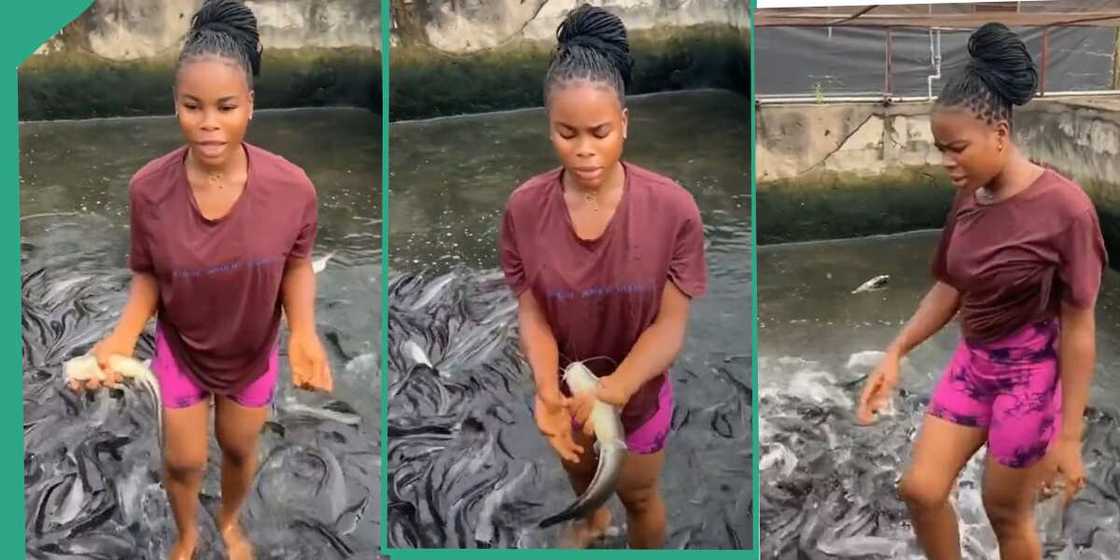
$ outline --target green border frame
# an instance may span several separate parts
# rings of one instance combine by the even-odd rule
[[[9,241],[0,245],[0,261],[9,263],[15,269],[3,274],[0,292],[4,294],[0,310],[6,317],[22,318],[22,306],[20,238],[21,231],[19,187],[20,183],[19,164],[18,67],[44,43],[91,6],[93,0],[53,0],[34,4],[8,3],[4,20],[2,64],[8,68],[0,78],[0,106],[3,112],[0,118],[12,124],[0,141],[0,174],[7,179],[9,187],[1,191],[2,222],[9,224]],[[0,503],[13,504],[6,516],[9,520],[0,531],[0,549],[6,558],[22,558],[27,556],[25,531],[27,527],[24,485],[22,320],[10,320],[0,333],[4,342],[1,346],[11,367],[1,396],[9,404],[0,406],[0,424],[4,446],[20,452],[11,454],[3,464],[0,476],[7,481],[0,496]]]
[[[570,558],[576,553],[581,558],[679,558],[700,559],[735,558],[741,560],[758,559],[760,550],[758,440],[759,411],[758,407],[757,342],[757,284],[754,279],[757,267],[755,222],[754,135],[754,20],[755,0],[749,0],[747,10],[750,45],[750,93],[747,106],[750,114],[750,148],[749,161],[751,177],[751,250],[752,424],[752,434],[753,550],[719,549],[673,550],[584,550],[578,551],[555,549],[394,549],[388,547],[388,511],[386,498],[388,483],[388,437],[387,433],[388,395],[388,321],[389,315],[388,292],[389,254],[390,129],[391,17],[389,0],[381,0],[382,130],[381,183],[382,187],[381,286],[380,421],[381,496],[380,505],[380,554],[394,560],[429,559],[552,558]]]
[[[756,559],[761,557],[760,520],[760,472],[759,468],[760,452],[759,430],[760,414],[759,406],[758,329],[758,256],[757,246],[756,163],[755,56],[755,33],[754,18],[756,10],[756,0],[749,0],[749,20],[750,40],[748,53],[750,86],[749,93],[749,123],[750,149],[749,159],[751,214],[751,332],[752,344],[751,348],[752,362],[752,467],[754,538],[753,546]]]
[[[18,66],[40,46],[64,26],[90,7],[92,0],[55,0],[50,3],[30,5],[12,4],[7,19],[5,61],[9,68],[0,82],[0,100],[6,120],[15,124],[2,139],[4,157],[0,159],[0,171],[16,188],[6,190],[6,221],[14,230],[10,242],[0,248],[0,259],[16,264],[15,271],[5,274],[0,292],[8,293],[1,307],[9,317],[21,315],[20,235],[18,93]],[[752,132],[750,141],[751,197],[751,253],[752,393],[753,550],[675,550],[641,551],[600,550],[580,551],[580,557],[603,558],[621,555],[638,558],[757,558],[760,547],[759,515],[758,426],[759,416],[757,390],[757,279],[756,222],[754,165],[755,138]],[[391,16],[389,3],[383,0],[380,6],[382,97],[381,201],[382,205],[380,295],[382,301],[380,323],[380,376],[387,378],[388,290],[389,184],[390,140],[389,128],[390,40]],[[387,384],[381,384],[380,460],[380,554],[397,559],[422,558],[482,558],[542,556],[548,558],[571,557],[572,550],[429,549],[391,549],[387,548],[387,503],[384,498],[387,485]],[[5,426],[3,439],[9,442],[8,448],[20,448],[4,465],[0,475],[10,481],[0,499],[8,503],[23,503],[23,430],[22,377],[11,375],[9,390],[3,393],[10,405],[0,408],[0,425]],[[14,557],[26,556],[25,507],[17,507],[8,512],[21,523],[8,522],[0,535],[3,550]],[[2,332],[14,371],[22,371],[22,322],[12,321]],[[748,7],[748,17],[751,94],[748,100],[751,130],[755,128],[754,93],[754,19],[755,1],[751,0]]]

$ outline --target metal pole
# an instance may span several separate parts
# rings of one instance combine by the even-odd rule
[[[1118,27],[1114,39],[1113,64],[1113,72],[1111,86],[1114,89],[1120,89],[1120,27]]]
[[[755,101],[757,105],[783,105],[845,103],[881,103],[885,98],[872,94],[863,95],[837,96],[825,96],[820,98],[804,95],[757,95]],[[1101,97],[1120,97],[1120,90],[1104,90],[1100,91],[1055,91],[1047,93],[1043,97],[1047,99]],[[926,96],[889,96],[888,101],[892,103],[906,103],[929,102],[930,98]]]
[[[1050,29],[1047,25],[1043,31],[1042,51],[1041,62],[1040,93],[1044,95],[1046,92],[1047,74],[1048,62],[1049,38],[1049,33]]]
[[[884,92],[885,96],[889,98],[892,92],[892,55],[893,47],[892,28],[888,27],[886,30],[885,65],[885,75]]]

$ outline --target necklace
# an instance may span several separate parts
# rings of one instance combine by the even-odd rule
[[[997,195],[993,194],[986,187],[980,187],[976,192],[977,196],[981,203],[992,203],[998,200]]]
[[[205,174],[208,183],[213,187],[215,187],[220,190],[224,189],[224,184],[223,180],[224,174],[221,172],[212,172],[206,171],[199,166],[196,168],[199,173]],[[192,154],[188,154],[188,158],[193,159]]]
[[[585,202],[592,205],[593,212],[599,212],[598,198],[592,193],[588,192],[583,193]]]

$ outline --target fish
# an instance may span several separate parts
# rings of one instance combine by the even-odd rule
[[[150,369],[150,360],[142,362],[134,358],[115,354],[109,358],[109,366],[126,379],[130,379],[145,387],[152,395],[155,400],[158,422],[158,439],[162,449],[164,440],[163,435],[163,409],[158,380]],[[64,374],[65,382],[76,381],[86,381],[94,379],[104,382],[106,378],[105,372],[101,370],[95,356],[91,353],[68,360],[64,365]],[[119,383],[105,384],[112,388],[121,388]]]
[[[591,423],[594,429],[598,459],[596,470],[591,482],[583,494],[565,509],[540,521],[539,528],[546,528],[573,519],[584,516],[601,506],[613,492],[627,455],[627,449],[624,439],[624,433],[618,409],[612,405],[596,400],[587,421]],[[565,370],[563,377],[574,396],[595,390],[599,384],[598,378],[581,362],[576,361],[570,364]]]
[[[403,353],[409,357],[415,364],[424,366],[428,368],[434,368],[432,364],[423,349],[415,342],[410,339],[403,344],[402,349]]]
[[[872,278],[862,284],[850,293],[854,294],[881,290],[885,288],[889,280],[890,276],[885,274],[883,275],[879,275]]]
[[[1036,499],[1035,510],[1036,525],[1044,544],[1062,542],[1064,514],[1067,507],[1065,481],[1060,475],[1050,486],[1047,492],[1040,492]]]
[[[333,250],[332,252],[312,260],[312,268],[314,273],[318,274],[323,271],[326,267],[331,258],[336,254]]]

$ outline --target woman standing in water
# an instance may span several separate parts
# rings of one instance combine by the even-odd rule
[[[113,380],[120,378],[107,367],[110,354],[130,356],[150,317],[157,315],[155,351],[151,367],[159,382],[164,414],[166,485],[179,534],[171,553],[173,559],[190,559],[198,541],[198,497],[207,460],[210,395],[214,395],[215,431],[222,454],[219,529],[231,559],[251,558],[251,546],[239,526],[238,515],[256,473],[257,441],[277,384],[279,324],[284,311],[291,331],[288,352],[295,386],[330,391],[332,383],[327,357],[314,329],[315,276],[309,259],[317,228],[316,190],[304,172],[291,162],[242,141],[253,112],[253,77],[259,73],[261,52],[255,17],[249,9],[236,0],[207,0],[195,15],[175,71],[174,104],[185,145],[144,165],[130,181],[131,247],[128,261],[133,274],[129,297],[116,328],[93,349],[97,359]]]
[[[1094,308],[1107,258],[1094,206],[1077,184],[1028,160],[1011,140],[1012,106],[1027,103],[1037,90],[1037,72],[1023,41],[1006,27],[992,22],[978,29],[969,39],[970,62],[946,83],[931,115],[932,132],[957,193],[933,261],[935,283],[867,383],[859,403],[858,418],[866,424],[888,402],[899,380],[900,359],[959,314],[963,337],[932,397],[899,490],[911,513],[918,541],[931,560],[961,559],[957,517],[947,498],[965,464],[986,443],[988,448],[983,479],[983,502],[1004,560],[1039,559],[1042,553],[1032,511],[1039,493],[1057,473],[1068,485],[1067,501],[1084,483],[1081,454],[1083,419],[1095,362]]]
[[[631,548],[660,548],[665,542],[666,509],[660,495],[659,480],[674,403],[668,370],[683,344],[691,299],[705,293],[707,282],[702,222],[692,195],[668,178],[620,160],[629,126],[625,98],[632,64],[625,27],[617,17],[600,8],[585,5],[571,12],[557,30],[559,44],[545,77],[544,90],[550,138],[562,166],[527,180],[509,197],[501,229],[500,260],[508,283],[517,298],[521,344],[536,382],[535,413],[537,425],[557,453],[577,495],[587,488],[596,469],[588,419],[589,399],[573,400],[560,378],[560,370],[573,360],[607,357],[587,364],[601,380],[597,398],[620,407],[629,454],[618,482],[617,493],[627,512]],[[586,546],[610,526],[609,512],[604,506],[580,522],[577,545]]]

